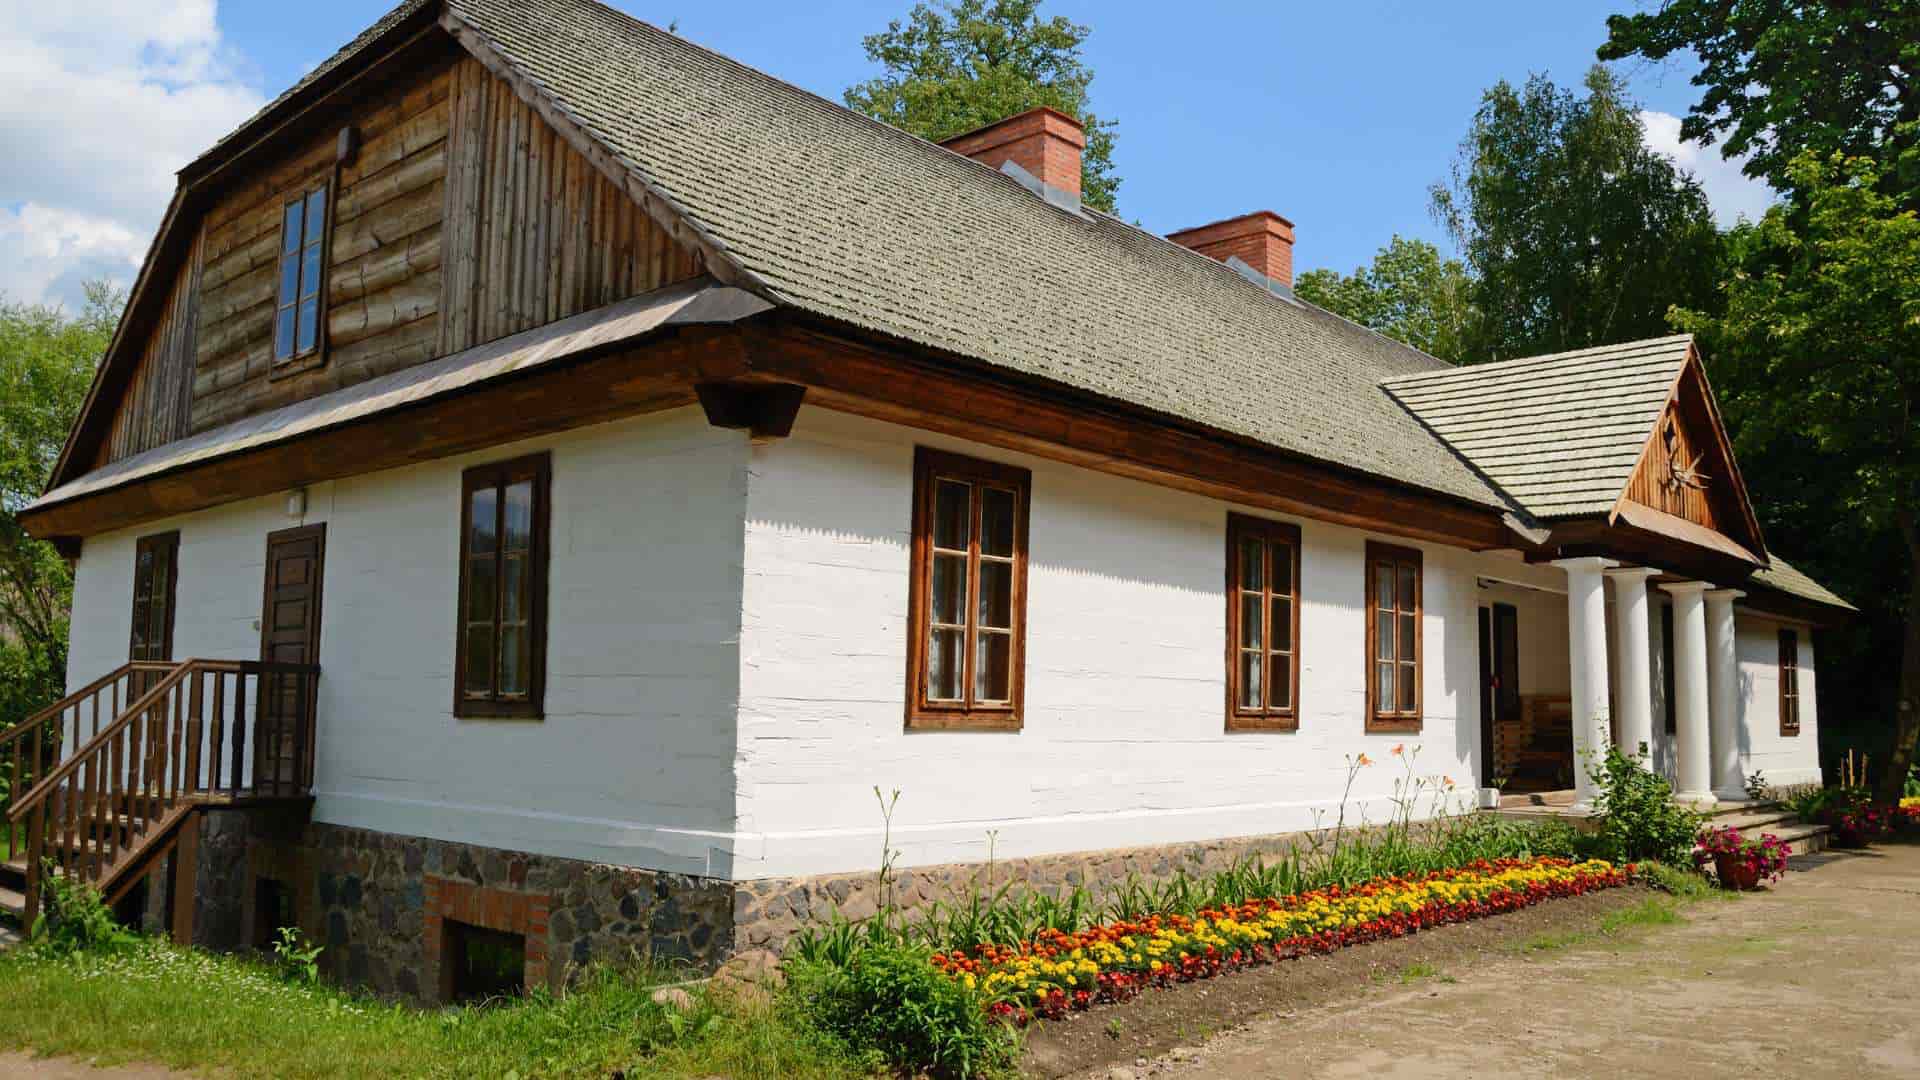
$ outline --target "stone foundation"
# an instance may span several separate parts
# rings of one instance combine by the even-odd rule
[[[871,871],[809,877],[738,882],[627,868],[307,822],[300,813],[254,809],[209,811],[203,820],[197,872],[195,941],[204,947],[233,950],[272,940],[277,915],[259,910],[263,879],[283,888],[297,925],[325,950],[320,961],[330,979],[385,995],[435,1003],[448,993],[441,975],[443,928],[448,921],[526,936],[528,982],[558,988],[589,964],[679,963],[710,973],[740,954],[743,966],[762,966],[775,958],[798,928],[837,911],[851,920],[871,916],[879,903],[878,875]],[[1303,839],[1299,833],[1098,851],[973,864],[903,868],[894,875],[895,902],[907,911],[976,888],[991,891],[1007,883],[1046,894],[1084,887],[1096,894],[1134,878],[1150,882],[1215,872],[1251,857],[1280,855]],[[164,926],[156,888],[148,921]]]
[[[445,920],[526,935],[528,980],[557,988],[588,964],[683,963],[704,971],[717,968],[733,953],[733,885],[712,879],[611,866],[315,823],[257,810],[209,811],[203,819],[196,894],[195,943],[209,948],[237,950],[272,938],[274,914],[257,911],[262,878],[279,884],[289,895],[296,924],[323,949],[321,965],[332,980],[385,995],[430,1002],[441,1000],[439,933]]]
[[[1000,861],[996,863],[948,864],[898,869],[894,876],[894,902],[905,911],[977,888],[990,892],[1010,882],[1035,892],[1057,894],[1082,886],[1099,897],[1106,889],[1126,883],[1130,877],[1149,883],[1166,880],[1183,871],[1193,876],[1218,872],[1251,857],[1279,855],[1304,842],[1305,834],[1293,833],[1190,843],[1092,851]],[[876,912],[879,890],[877,872],[866,872],[741,882],[735,885],[733,917],[737,947],[742,951],[779,953],[789,937],[809,920],[823,919],[836,910],[849,919],[865,918]]]

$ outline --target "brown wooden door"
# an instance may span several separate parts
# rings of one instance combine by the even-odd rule
[[[261,628],[261,660],[269,663],[318,664],[325,537],[324,523],[275,532],[268,536]],[[263,672],[260,681],[259,737],[256,743],[256,786],[268,791],[290,792],[304,787],[304,778],[299,775],[300,747],[310,733],[304,731],[306,711],[300,705],[310,691],[308,679]]]

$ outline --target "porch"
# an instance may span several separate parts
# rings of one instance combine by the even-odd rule
[[[1478,575],[1480,606],[1479,662],[1482,784],[1500,789],[1507,809],[1586,811],[1595,793],[1586,763],[1602,756],[1610,743],[1670,778],[1680,799],[1704,809],[1720,802],[1740,807],[1748,802],[1742,769],[1751,739],[1745,731],[1735,605],[1746,593],[1650,567],[1597,556],[1523,565],[1490,559]]]
[[[175,866],[194,866],[200,813],[207,808],[308,802],[313,780],[318,666],[312,664],[194,659],[181,662],[133,661],[82,688],[0,736],[0,777],[6,781],[5,817],[0,822],[0,911],[30,927],[38,911],[43,873],[86,881],[115,904],[172,852],[179,852]],[[192,939],[194,874],[173,875],[173,931],[177,941]]]

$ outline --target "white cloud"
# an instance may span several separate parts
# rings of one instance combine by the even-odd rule
[[[79,303],[81,280],[102,273],[129,284],[174,188],[174,172],[260,107],[266,99],[219,33],[213,0],[0,0],[0,189],[0,287],[12,301]]]
[[[11,300],[58,302],[76,310],[86,281],[104,278],[126,284],[136,275],[150,238],[117,221],[28,202],[13,211],[0,206],[0,294]]]
[[[1756,221],[1774,200],[1774,193],[1764,182],[1747,177],[1741,171],[1745,160],[1724,158],[1717,143],[1709,145],[1682,141],[1680,137],[1681,118],[1664,112],[1643,110],[1638,114],[1644,126],[1645,142],[1649,149],[1672,158],[1699,181],[1719,223],[1730,227],[1740,216]]]

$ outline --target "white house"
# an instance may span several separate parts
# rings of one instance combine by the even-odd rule
[[[1291,292],[1293,225],[1266,211],[1161,238],[1080,205],[1080,126],[1043,109],[937,145],[903,134],[587,0],[411,0],[189,166],[51,484],[24,518],[76,560],[69,699],[53,711],[59,744],[0,743],[27,771],[10,810],[28,846],[121,897],[141,888],[181,935],[235,944],[291,920],[318,934],[340,976],[420,997],[463,994],[503,944],[533,982],[632,947],[713,964],[839,902],[856,909],[888,835],[913,899],[995,860],[1001,875],[1083,881],[1238,857],[1337,813],[1354,767],[1349,813],[1380,816],[1403,763],[1469,790],[1589,789],[1577,754],[1644,747],[1687,799],[1740,798],[1746,773],[1780,784],[1819,779],[1812,629],[1849,609],[1767,550],[1692,341],[1682,336],[1457,369],[1299,301]],[[887,822],[874,790],[901,792]]]

